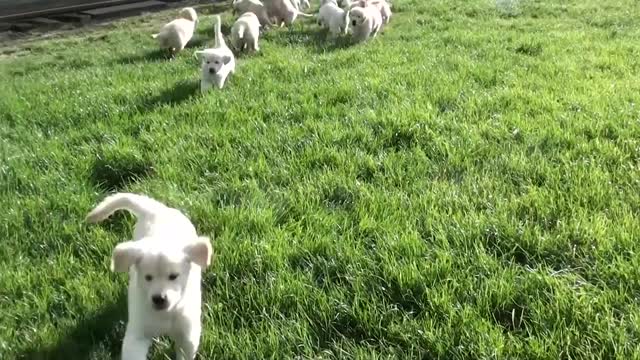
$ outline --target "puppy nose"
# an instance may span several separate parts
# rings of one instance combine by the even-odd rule
[[[167,302],[167,298],[166,295],[153,295],[151,299],[153,304],[156,308],[163,308],[165,307]]]
[[[211,74],[215,74],[215,69],[211,68],[209,70],[210,75]]]
[[[355,26],[356,25],[356,21],[354,21],[356,20],[352,21],[352,25]]]

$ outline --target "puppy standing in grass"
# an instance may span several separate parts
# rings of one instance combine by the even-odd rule
[[[306,17],[314,17],[310,14],[303,13],[299,10],[292,4],[291,0],[265,0],[265,5],[267,8],[268,14],[270,18],[277,18],[276,24],[281,25],[284,23],[285,25],[290,26],[296,19],[298,15]]]
[[[196,27],[198,20],[197,14],[193,8],[189,7],[182,9],[179,14],[180,17],[164,25],[158,33],[151,36],[158,40],[159,44],[162,49],[168,49],[171,57],[174,57],[179,51],[183,50],[192,37]]]
[[[336,3],[330,2],[321,6],[318,15],[318,23],[322,26],[328,28],[331,37],[335,38],[342,33],[346,35],[349,27],[349,11],[342,10]]]
[[[371,37],[376,37],[382,25],[382,20],[380,11],[372,5],[368,5],[364,7],[356,6],[351,9],[350,14],[352,29],[352,33],[353,39],[357,42],[361,42],[365,41]]]
[[[259,37],[260,23],[257,16],[254,13],[246,12],[236,20],[231,30],[231,45],[239,51],[243,51],[246,47],[250,52],[255,52],[259,51],[258,41]]]
[[[134,240],[118,244],[112,253],[111,270],[118,272],[129,272],[128,303],[128,322],[122,348],[122,360],[145,360],[154,336],[170,335],[176,343],[177,360],[194,360],[199,345],[201,330],[201,271],[210,265],[212,250],[209,238],[198,236],[194,227],[188,218],[177,209],[170,208],[159,202],[145,196],[127,193],[118,193],[105,199],[87,215],[86,222],[97,223],[107,218],[116,211],[122,209],[132,212],[137,218],[133,235]]]
[[[268,15],[266,7],[260,0],[234,0],[232,4],[233,8],[233,13],[236,14],[238,13],[243,14],[247,12],[251,12],[255,14],[259,19],[261,24],[265,29],[268,27],[273,25]]]
[[[235,73],[235,58],[232,52],[226,44],[221,31],[221,18],[217,14],[215,29],[215,41],[214,48],[210,48],[200,51],[196,51],[195,54],[202,62],[201,67],[201,92],[206,92],[215,85],[221,90],[224,86],[226,79],[230,73]]]

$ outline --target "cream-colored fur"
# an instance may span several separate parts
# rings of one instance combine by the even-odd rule
[[[210,265],[212,250],[209,238],[199,236],[190,220],[181,212],[146,196],[127,193],[118,193],[106,198],[87,215],[86,221],[90,223],[99,223],[118,210],[127,210],[137,217],[132,240],[118,244],[113,251],[111,265],[112,271],[129,273],[128,299],[128,320],[122,347],[122,360],[145,360],[153,338],[167,334],[175,341],[178,360],[194,360],[199,345],[201,329],[201,271]]]
[[[262,26],[266,28],[272,25],[271,21],[268,14],[267,9],[263,2],[259,0],[234,0],[233,3],[234,14],[238,13],[243,14],[247,12],[251,12],[255,14],[258,18]]]
[[[290,26],[296,19],[299,15],[306,17],[314,17],[310,14],[303,13],[299,10],[292,4],[291,0],[265,0],[264,3],[267,9],[269,17],[276,19],[276,24],[279,25],[286,24],[284,25]]]
[[[193,8],[188,7],[181,10],[178,18],[164,25],[157,34],[152,35],[153,38],[157,39],[159,44],[162,49],[168,49],[172,57],[173,56],[184,48],[193,36],[198,20],[197,14]]]
[[[376,37],[382,25],[382,20],[380,12],[377,8],[371,5],[364,7],[357,6],[352,8],[350,12],[350,19],[353,39],[357,42],[361,42],[365,41],[371,37]]]
[[[231,30],[231,45],[238,51],[242,51],[246,48],[249,52],[255,52],[259,51],[259,47],[258,43],[259,37],[260,23],[257,16],[251,12],[246,12],[236,20]]]

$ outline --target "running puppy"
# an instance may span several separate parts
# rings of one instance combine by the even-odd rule
[[[296,19],[298,15],[306,17],[313,17],[313,15],[300,12],[292,3],[291,0],[265,0],[265,5],[267,8],[268,14],[270,18],[276,18],[276,24],[282,25],[283,23],[289,27]]]
[[[321,6],[318,15],[318,21],[319,25],[329,29],[330,37],[335,38],[341,34],[347,34],[349,26],[349,11],[342,10],[336,3],[330,2]]]
[[[255,52],[259,51],[258,41],[259,37],[260,23],[257,16],[251,12],[247,12],[240,16],[231,28],[231,45],[238,51],[242,51],[246,48],[251,52]]]
[[[358,0],[347,5],[350,9],[357,6],[362,7],[373,6],[378,9],[381,15],[382,21],[383,19],[384,24],[388,24],[390,20],[391,15],[392,15],[390,3],[385,0]],[[348,3],[349,0],[343,0]]]
[[[133,240],[118,244],[113,251],[111,262],[111,271],[129,273],[128,300],[128,321],[122,347],[122,360],[145,360],[154,337],[165,335],[171,336],[175,342],[178,359],[194,360],[199,345],[201,329],[201,271],[210,265],[212,250],[209,238],[199,236],[190,220],[181,212],[146,196],[127,193],[118,193],[106,198],[86,216],[86,222],[97,223],[107,218],[117,210],[126,210],[132,212],[137,218],[133,234]]]
[[[206,92],[215,85],[222,90],[226,80],[230,73],[235,73],[235,59],[233,54],[226,44],[221,32],[221,20],[219,15],[216,15],[215,36],[215,42],[214,47],[195,52],[195,56],[201,59],[201,92]]]
[[[159,44],[162,49],[168,49],[171,57],[175,56],[177,52],[182,51],[192,37],[196,27],[198,20],[197,14],[193,8],[189,7],[181,9],[178,18],[164,25],[158,33],[151,36],[158,40]]]
[[[247,12],[251,12],[255,14],[258,18],[262,26],[266,28],[273,25],[268,15],[267,9],[263,3],[259,0],[234,0],[232,5],[234,15],[238,13],[243,14]]]
[[[376,37],[379,30],[382,25],[382,20],[381,15],[377,8],[371,5],[364,7],[357,6],[352,8],[350,12],[353,39],[357,42],[361,42],[365,41],[371,37]]]

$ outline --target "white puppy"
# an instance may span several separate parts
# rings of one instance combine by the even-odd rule
[[[201,51],[196,51],[195,54],[201,61],[201,92],[205,92],[212,88],[214,84],[221,90],[224,86],[226,79],[230,73],[235,73],[235,58],[232,52],[226,44],[221,32],[221,20],[219,15],[216,15],[215,36],[215,43],[213,48],[209,48]]]
[[[352,35],[355,41],[360,42],[365,41],[371,37],[376,37],[379,30],[382,25],[382,20],[380,12],[376,7],[371,5],[364,7],[357,6],[352,8],[350,12],[350,16],[352,28]]]
[[[318,19],[319,25],[329,29],[330,36],[334,38],[341,34],[341,33],[346,35],[349,27],[349,11],[342,10],[336,3],[328,3],[319,8]]]
[[[266,6],[259,0],[234,0],[232,4],[233,8],[233,13],[236,14],[238,13],[243,14],[247,12],[251,12],[255,14],[258,18],[262,26],[266,28],[273,25],[270,20],[267,10]]]
[[[374,6],[380,12],[382,20],[386,24],[388,24],[392,15],[390,3],[385,0],[357,0],[353,3],[349,3],[349,0],[342,0],[347,3],[350,9],[354,7],[361,7]]]
[[[198,236],[194,227],[188,218],[177,209],[170,208],[159,202],[145,196],[127,193],[119,193],[106,198],[88,214],[86,220],[91,223],[96,223],[105,219],[118,210],[123,209],[132,212],[137,218],[133,235],[134,240],[118,244],[112,253],[111,270],[117,272],[129,272],[128,301],[128,321],[122,348],[122,360],[145,360],[154,336],[170,335],[176,344],[177,359],[190,360],[194,359],[199,345],[201,329],[201,271],[210,265],[212,250],[209,238]]]
[[[178,18],[164,25],[158,33],[151,36],[157,39],[161,48],[169,50],[171,56],[174,56],[179,51],[183,50],[192,37],[198,21],[197,15],[194,9],[190,7],[188,7],[181,10]]]
[[[231,30],[231,45],[239,51],[243,51],[246,47],[249,51],[254,52],[259,51],[258,41],[259,37],[260,23],[257,16],[251,12],[246,12],[236,20]]]
[[[303,13],[299,10],[292,4],[291,0],[265,0],[265,5],[267,8],[268,14],[270,18],[276,18],[276,24],[282,25],[283,23],[289,26],[295,21],[298,16],[313,17],[313,15]]]

